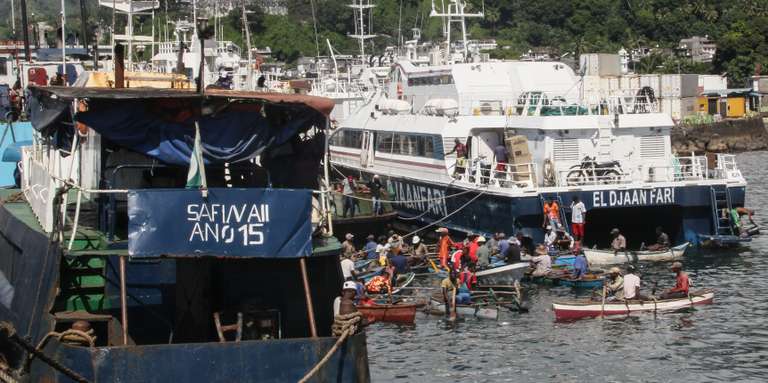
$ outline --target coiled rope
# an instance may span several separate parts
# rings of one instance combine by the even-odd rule
[[[333,335],[339,337],[336,342],[326,354],[298,383],[305,383],[315,375],[325,365],[341,344],[356,332],[359,324],[362,320],[363,316],[359,311],[347,314],[340,314],[335,316],[332,328]]]
[[[78,383],[89,383],[88,380],[73,370],[63,365],[57,361],[46,355],[40,350],[20,337],[16,332],[14,326],[9,322],[0,322],[0,334],[6,337],[7,339],[25,349],[29,353],[40,359],[40,360]]]

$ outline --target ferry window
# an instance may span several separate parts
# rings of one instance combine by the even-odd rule
[[[6,75],[8,74],[7,69],[7,58],[4,57],[0,57],[0,75]]]
[[[360,148],[362,143],[362,131],[358,130],[342,129],[333,136],[330,141],[330,145],[337,146],[352,148]]]
[[[408,83],[407,81],[408,86],[413,86],[414,84],[414,79],[408,79]]]
[[[401,134],[394,134],[394,138],[392,146],[392,153],[395,154],[403,154],[402,151],[403,143],[405,136]]]
[[[424,137],[424,142],[423,153],[422,155],[426,157],[435,157],[434,138],[434,137],[429,136],[431,137]]]
[[[389,132],[381,132],[377,133],[376,140],[377,141],[376,150],[383,153],[391,153],[392,149],[393,139],[393,133]]]

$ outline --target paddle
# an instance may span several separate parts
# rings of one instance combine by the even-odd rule
[[[604,282],[602,294],[601,311],[600,318],[603,318],[604,314],[604,310],[606,298],[606,292],[607,288],[605,282]]]
[[[455,321],[457,316],[456,297],[457,293],[457,289],[454,287],[452,291],[452,307],[448,308],[446,308],[450,310],[449,321],[453,322],[454,321]]]

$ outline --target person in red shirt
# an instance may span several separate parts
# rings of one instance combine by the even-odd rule
[[[449,235],[449,232],[447,228],[440,228],[435,231],[440,234],[440,238],[438,244],[438,253],[440,260],[440,266],[444,269],[448,269],[448,261],[450,249],[454,244]]]
[[[478,258],[477,256],[477,252],[480,246],[479,239],[482,236],[471,235],[468,247],[468,251],[469,263],[473,265],[477,263]]]
[[[668,290],[661,294],[660,299],[664,299],[683,298],[688,297],[689,292],[690,282],[688,275],[682,271],[683,266],[681,262],[674,262],[670,268],[676,273],[676,286]]]
[[[475,289],[477,285],[477,278],[474,271],[474,266],[470,265],[469,267],[465,266],[462,271],[459,275],[459,285],[465,284],[470,291]]]
[[[461,271],[462,265],[462,259],[464,256],[464,252],[466,251],[464,247],[461,243],[455,243],[454,246],[456,249],[451,255],[451,262],[452,270],[455,270],[457,272]]]

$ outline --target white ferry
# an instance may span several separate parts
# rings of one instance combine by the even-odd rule
[[[630,247],[655,241],[655,228],[660,225],[676,243],[700,243],[700,238],[717,236],[736,240],[738,234],[722,214],[722,209],[744,206],[746,183],[732,154],[700,155],[673,152],[669,135],[674,121],[639,91],[635,94],[589,99],[584,96],[579,77],[570,67],[558,62],[452,62],[448,59],[440,65],[417,66],[403,58],[392,66],[385,89],[379,90],[338,126],[329,141],[331,162],[339,174],[354,175],[365,181],[378,173],[387,183],[389,195],[400,215],[421,223],[437,222],[456,231],[488,233],[522,233],[537,242],[543,238],[543,202],[554,198],[561,206],[561,221],[569,227],[571,198],[578,197],[587,206],[585,246],[608,246],[610,229],[617,226],[627,237]],[[454,149],[456,140],[467,146],[467,159],[457,159]],[[507,160],[495,158],[494,149],[503,144],[509,153]],[[455,19],[464,9],[448,9]]]

